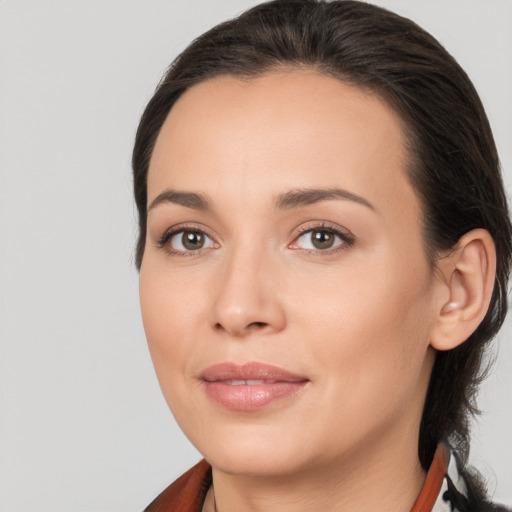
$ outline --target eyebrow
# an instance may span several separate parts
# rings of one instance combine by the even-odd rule
[[[211,203],[206,196],[196,193],[176,191],[177,190],[167,189],[158,195],[151,203],[148,208],[148,212],[161,204],[172,203],[180,205],[197,210],[211,210],[212,208]]]
[[[336,188],[330,188],[326,189],[295,189],[278,196],[275,202],[275,207],[279,209],[290,209],[309,205],[327,200],[343,199],[355,202],[364,206],[374,211],[377,211],[372,204],[362,197],[342,189]]]
[[[357,195],[342,189],[336,188],[330,188],[326,189],[295,189],[282,194],[277,197],[275,201],[275,208],[283,210],[296,208],[313,204],[326,200],[343,199],[355,202],[375,211],[374,206],[365,199]],[[170,203],[181,205],[193,209],[203,211],[212,210],[212,205],[209,199],[204,195],[196,193],[179,191],[168,189],[158,195],[151,203],[148,208],[148,212],[161,204]]]

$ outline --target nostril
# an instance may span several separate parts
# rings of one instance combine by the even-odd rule
[[[249,327],[256,327],[258,328],[263,327],[267,325],[267,323],[263,322],[251,322],[253,323],[249,324]]]
[[[226,327],[220,323],[219,322],[215,324],[214,329],[218,331],[224,331],[237,332],[241,333],[250,331],[254,329],[257,330],[265,327],[269,325],[268,323],[264,322],[253,322],[240,329],[239,330],[234,328],[230,329],[226,329]]]

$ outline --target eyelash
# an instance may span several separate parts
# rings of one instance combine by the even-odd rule
[[[197,250],[186,251],[173,249],[168,242],[176,235],[186,232],[196,232],[202,234],[212,240],[214,239],[203,229],[195,225],[178,225],[164,232],[160,238],[156,242],[156,246],[161,249],[165,249],[171,256],[187,257],[195,255],[206,248],[201,248]]]
[[[342,230],[329,224],[323,223],[301,227],[298,232],[291,245],[295,244],[301,237],[308,233],[321,232],[332,234],[340,239],[341,243],[332,248],[328,248],[323,250],[319,249],[304,249],[296,248],[293,250],[301,250],[305,251],[309,254],[321,256],[328,254],[334,254],[345,250],[353,246],[355,242],[355,236],[347,230]]]
[[[292,243],[287,246],[293,250],[301,250],[310,254],[319,255],[334,254],[345,250],[354,245],[355,241],[355,237],[349,232],[325,223],[310,225],[300,228]],[[174,236],[187,231],[200,233],[207,237],[213,241],[213,239],[204,229],[194,225],[179,225],[164,232],[156,242],[156,246],[161,249],[165,249],[170,255],[174,256],[187,257],[197,255],[199,252],[209,248],[203,248],[187,251],[174,249],[170,246],[169,242]],[[315,232],[322,232],[331,234],[339,238],[342,242],[332,248],[323,249],[304,249],[292,247],[301,237],[308,233],[313,233]],[[219,244],[214,242],[217,246]]]

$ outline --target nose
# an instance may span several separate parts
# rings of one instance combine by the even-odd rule
[[[233,254],[224,263],[223,270],[216,275],[213,305],[211,313],[211,322],[214,329],[219,332],[235,337],[244,337],[252,333],[268,334],[280,332],[286,326],[286,318],[284,306],[279,297],[279,288],[276,265],[268,258],[264,258],[260,251],[251,249]]]

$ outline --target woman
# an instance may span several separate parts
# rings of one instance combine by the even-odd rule
[[[481,102],[463,70],[432,37],[410,21],[375,6],[353,1],[280,0],[260,5],[202,35],[176,59],[147,106],[138,129],[133,158],[134,182],[140,233],[137,249],[143,321],[162,392],[182,429],[205,459],[156,498],[147,511],[233,511],[388,510],[392,511],[493,510],[477,477],[466,468],[469,418],[473,410],[483,351],[504,320],[511,249],[511,230],[495,145]]]

